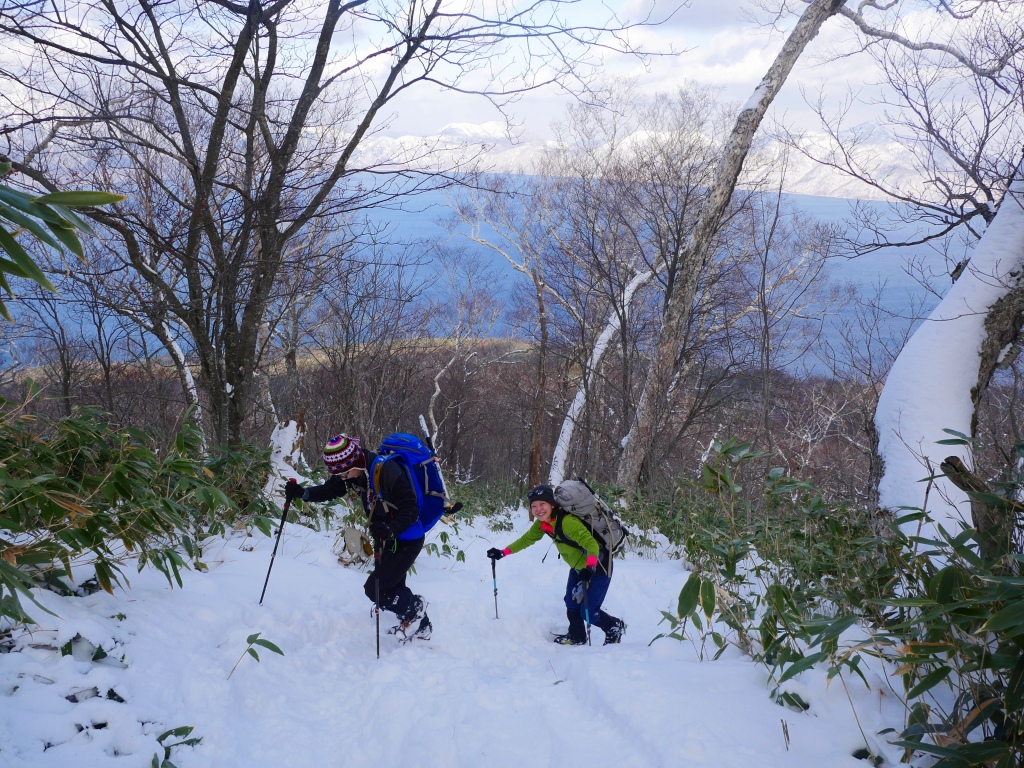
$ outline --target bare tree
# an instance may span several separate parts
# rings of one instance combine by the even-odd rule
[[[1004,55],[986,50],[972,52],[974,59],[944,42],[909,38],[899,24],[899,13],[906,10],[897,2],[883,6],[863,2],[854,9],[846,6],[845,0],[814,0],[807,4],[768,71],[738,115],[733,129],[725,143],[718,171],[699,219],[681,252],[681,258],[694,267],[687,272],[687,278],[674,297],[655,351],[654,360],[638,405],[619,467],[618,484],[627,488],[635,488],[644,462],[653,445],[654,427],[664,410],[675,376],[682,339],[687,326],[698,274],[712,253],[711,242],[731,197],[756,132],[769,106],[781,89],[797,60],[828,19],[838,15],[849,21],[871,41],[888,41],[910,50],[925,51],[966,66],[984,76],[991,76],[1005,68],[1007,60]],[[964,8],[986,5],[982,3],[952,4],[939,0],[935,6],[954,20],[963,15]]]
[[[875,61],[884,87],[878,98],[883,111],[879,126],[856,119],[865,100],[851,92],[841,104],[829,103],[820,93],[813,105],[825,134],[823,139],[786,131],[785,140],[811,159],[857,181],[895,203],[889,210],[873,206],[857,206],[851,221],[856,227],[846,246],[855,254],[892,246],[929,244],[950,254],[949,268],[955,279],[963,269],[971,249],[992,219],[1013,175],[1024,135],[1020,117],[1024,104],[1024,15],[1017,6],[980,2],[962,6],[961,23],[948,29],[944,51],[906,45],[903,39],[878,38],[878,30],[867,28],[860,34],[867,54]],[[899,164],[915,171],[911,177],[896,172],[887,153],[877,152],[879,138],[900,147]]]
[[[543,181],[529,176],[510,175],[488,179],[452,202],[453,217],[446,224],[453,236],[462,236],[501,256],[513,269],[529,281],[529,293],[533,308],[526,322],[520,324],[520,331],[537,338],[536,368],[531,408],[528,467],[528,483],[533,486],[541,482],[543,428],[546,411],[549,338],[549,317],[547,292],[542,255],[548,241],[550,206],[546,205],[549,189]]]
[[[502,308],[497,298],[497,281],[494,269],[467,252],[463,247],[437,243],[435,264],[441,267],[440,275],[427,302],[430,336],[438,346],[437,355],[441,359],[432,380],[433,388],[428,403],[426,417],[435,447],[449,457],[448,465],[452,467],[456,478],[465,481],[470,460],[462,460],[461,447],[465,436],[476,426],[467,418],[469,400],[479,394],[468,387],[470,380],[482,370],[507,357],[507,353],[491,360],[492,345],[487,342],[502,313]]]
[[[54,294],[40,288],[31,288],[20,298],[21,320],[31,325],[31,355],[45,382],[56,389],[56,393],[50,393],[50,398],[60,401],[62,415],[70,416],[75,405],[77,392],[88,372],[91,357],[89,347],[81,329],[81,322],[68,311],[69,307]]]
[[[971,262],[940,303],[915,332],[894,363],[878,402],[875,418],[879,439],[879,456],[885,464],[879,484],[879,500],[882,508],[924,507],[926,501],[916,480],[934,474],[940,465],[949,463],[950,454],[966,467],[971,459],[967,445],[949,447],[938,442],[948,438],[947,428],[971,436],[977,431],[978,405],[998,368],[1013,362],[1018,352],[1024,317],[1024,162],[972,256]],[[971,521],[972,509],[967,495],[959,483],[939,481],[929,509],[934,519],[952,530],[961,522]],[[984,521],[975,519],[972,523],[981,527]]]
[[[769,106],[780,90],[796,62],[808,44],[817,34],[826,20],[838,12],[845,0],[813,0],[803,12],[780,52],[750,99],[743,107],[724,147],[718,169],[699,217],[685,243],[679,250],[679,260],[686,265],[680,286],[673,292],[648,376],[625,445],[618,472],[617,484],[630,490],[637,487],[642,467],[653,445],[656,424],[664,410],[677,374],[680,350],[688,327],[699,276],[711,257],[713,240],[732,195],[755,134]]]
[[[456,208],[471,229],[464,234],[503,256],[532,286],[530,293],[537,295],[533,317],[540,319],[542,357],[547,356],[544,329],[549,328],[574,380],[552,457],[549,481],[558,483],[573,464],[577,473],[600,463],[596,458],[623,428],[622,415],[633,409],[633,370],[643,373],[641,355],[688,266],[677,257],[703,201],[719,151],[708,137],[720,130],[721,110],[707,90],[691,87],[652,99],[638,98],[622,85],[609,109],[574,106],[558,132],[567,144],[548,153],[534,173],[514,187],[519,197],[508,195],[512,182],[502,181],[499,192],[462,201]],[[715,242],[715,255],[701,273],[668,410],[659,421],[660,457],[668,457],[699,415],[719,403],[715,393],[739,371],[752,341],[748,325],[756,314],[780,344],[782,324],[807,304],[827,247],[816,227],[789,223],[787,216],[750,194],[723,215],[727,229]],[[619,414],[612,420],[596,416],[597,411]],[[749,283],[759,264],[758,289]],[[617,349],[620,357],[612,367],[607,358]],[[792,231],[802,225],[808,234],[799,238]]]
[[[953,286],[946,288],[941,302],[896,359],[880,397],[874,424],[879,442],[874,471],[881,505],[888,509],[926,504],[920,478],[938,473],[951,453],[961,463],[970,461],[966,449],[937,445],[949,428],[971,436],[977,433],[979,406],[998,369],[1012,364],[1019,350],[1024,318],[1019,272],[1023,245],[1011,235],[1020,225],[1020,147],[1024,134],[1020,119],[1024,102],[1024,15],[1019,4],[975,2],[947,6],[958,23],[946,25],[941,45],[923,46],[895,23],[885,28],[856,19],[858,32],[883,73],[885,118],[921,182],[913,186],[887,176],[863,145],[872,137],[864,128],[847,127],[845,117],[854,99],[829,111],[819,99],[818,110],[829,141],[821,148],[803,147],[810,156],[886,194],[896,202],[889,215],[861,208],[857,222],[861,226],[850,249],[858,253],[891,245],[927,245],[945,254]],[[933,517],[948,527],[972,518],[962,482],[937,480],[931,496]]]
[[[303,339],[298,364],[306,381],[304,403],[309,414],[306,421],[312,437],[318,445],[343,428],[372,441],[397,429],[417,392],[415,386],[429,364],[422,353],[424,337],[427,333],[427,315],[419,306],[425,286],[423,280],[415,276],[417,261],[407,253],[396,253],[391,249],[372,247],[350,253],[347,258],[335,263],[328,288],[318,295],[301,335]]]
[[[292,0],[238,3],[225,0],[155,4],[141,1],[120,3],[13,4],[0,9],[0,37],[34,48],[34,56],[17,60],[0,74],[21,86],[5,131],[25,159],[14,168],[43,187],[103,170],[130,199],[112,213],[91,213],[113,233],[122,259],[149,285],[176,329],[187,332],[209,400],[216,442],[238,442],[250,404],[261,326],[288,245],[317,217],[334,216],[454,181],[466,158],[436,155],[429,146],[378,163],[358,153],[367,138],[383,124],[408,90],[428,86],[476,94],[501,106],[525,90],[554,82],[576,92],[587,90],[586,52],[596,44],[631,51],[623,35],[631,25],[573,27],[567,20],[567,0],[536,0],[519,9],[501,5],[482,13],[469,5],[453,10],[438,0],[412,0],[400,3],[332,0],[315,6]],[[154,332],[169,327],[162,317],[149,319]],[[507,54],[507,65],[496,70],[491,63]]]
[[[783,169],[776,192],[748,195],[745,209],[730,229],[729,247],[747,251],[741,268],[742,294],[754,297],[753,309],[740,318],[747,326],[757,358],[756,367],[760,373],[761,436],[768,452],[775,453],[772,383],[778,371],[793,370],[802,367],[808,373],[814,365],[803,365],[820,338],[823,318],[830,315],[833,305],[827,286],[826,259],[834,253],[832,228],[796,211],[782,196]]]

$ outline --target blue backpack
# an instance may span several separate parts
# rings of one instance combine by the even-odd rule
[[[438,521],[450,503],[446,496],[435,454],[419,437],[405,433],[393,433],[383,440],[371,465],[369,475],[373,490],[386,506],[391,506],[380,490],[380,474],[384,464],[390,461],[397,461],[406,472],[416,493],[419,510],[419,520],[397,537],[402,540],[411,540],[422,538]]]

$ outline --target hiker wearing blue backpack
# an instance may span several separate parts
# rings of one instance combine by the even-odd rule
[[[497,560],[535,544],[546,536],[552,538],[561,557],[570,567],[564,599],[569,625],[568,632],[554,635],[554,642],[565,645],[583,645],[588,643],[590,623],[598,626],[605,635],[604,645],[619,643],[627,626],[624,622],[601,609],[611,581],[612,565],[611,553],[597,541],[585,524],[577,517],[567,512],[556,504],[554,489],[548,485],[538,485],[529,492],[530,511],[534,518],[533,524],[522,536],[503,549],[494,548],[488,549],[487,556],[493,560]]]
[[[407,573],[423,547],[425,531],[421,516],[423,492],[417,488],[413,472],[405,461],[389,460],[398,456],[382,456],[361,446],[358,438],[339,434],[329,439],[322,456],[331,476],[321,485],[304,487],[292,480],[284,488],[286,500],[325,502],[356,492],[368,517],[370,531],[375,543],[375,566],[364,585],[364,593],[373,602],[379,588],[379,608],[396,614],[400,623],[389,631],[403,641],[430,638],[432,626],[426,612],[427,603],[406,585]]]

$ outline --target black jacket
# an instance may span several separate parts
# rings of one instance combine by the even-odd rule
[[[380,480],[380,489],[383,499],[374,496],[369,492],[367,475],[363,474],[353,480],[347,480],[339,475],[331,475],[322,485],[307,487],[302,499],[314,502],[330,501],[346,495],[353,490],[359,494],[364,510],[370,521],[381,520],[388,523],[395,535],[399,536],[419,521],[419,510],[416,492],[404,463],[397,459],[385,462],[381,467]],[[362,448],[366,463],[369,469],[377,455],[373,452]]]

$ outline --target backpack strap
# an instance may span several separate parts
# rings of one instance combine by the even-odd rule
[[[446,507],[452,503],[442,490],[435,490],[431,487],[430,480],[430,475],[428,469],[431,464],[439,465],[438,457],[432,455],[431,457],[415,465],[415,469],[422,471],[424,481],[423,484],[423,494],[427,496],[434,496],[442,499]],[[440,478],[440,469],[438,465],[437,473]]]
[[[392,459],[401,459],[400,455],[396,453],[383,456],[378,455],[371,466],[370,479],[375,496],[382,502],[389,516],[393,519],[397,505],[389,501],[382,492],[381,477],[384,464]],[[407,462],[403,460],[397,463],[402,467],[416,495],[418,508],[422,512],[423,504],[423,498],[419,487]]]
[[[554,532],[553,537],[556,542],[563,543],[580,551],[586,553],[586,549],[577,542],[567,537],[564,533],[562,525],[563,516],[568,512],[559,511],[555,516],[555,523],[553,527]]]
[[[562,519],[564,515],[572,513],[562,511],[556,515],[554,529],[554,539],[558,542],[564,543],[584,553],[589,554],[585,548],[577,542],[568,538],[564,533],[562,529]],[[597,557],[599,565],[604,572],[610,576],[612,572],[610,551],[593,532],[591,532],[599,546],[599,552]]]

